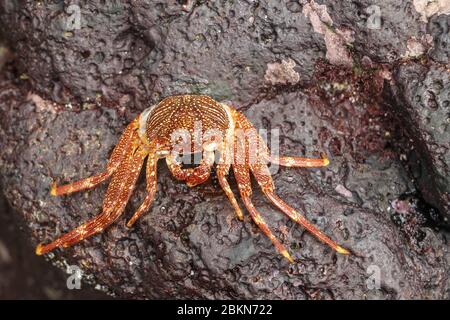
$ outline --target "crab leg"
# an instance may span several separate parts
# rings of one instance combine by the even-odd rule
[[[146,212],[147,212],[153,201],[156,193],[157,185],[157,158],[154,154],[150,154],[147,159],[146,174],[147,194],[142,204],[127,223],[127,227],[131,227],[137,220],[141,216]]]
[[[329,164],[329,160],[324,153],[321,158],[304,158],[300,157],[278,156],[270,156],[270,152],[263,140],[257,133],[256,129],[248,120],[242,113],[236,111],[234,114],[237,122],[237,126],[242,129],[246,130],[249,134],[246,138],[248,143],[252,144],[256,144],[258,150],[263,159],[267,161],[281,166],[292,167],[308,167],[310,168],[327,166]]]
[[[318,229],[302,215],[289,206],[274,193],[274,184],[269,169],[266,164],[258,160],[249,164],[251,170],[260,186],[265,194],[272,202],[276,206],[285,214],[290,218],[305,228],[319,239],[341,254],[349,254],[348,250],[340,246]],[[308,167],[315,166],[323,166],[328,165],[329,161],[324,155],[321,159],[311,159],[288,157],[270,157],[269,160],[281,165],[294,166],[304,166]],[[252,144],[256,143],[259,147],[264,145],[262,138],[258,135],[253,134],[248,136],[243,140],[237,141],[244,147],[245,157],[249,158]],[[247,130],[256,130],[243,114],[236,112],[235,115],[236,123],[239,128]],[[263,158],[267,158],[268,152],[267,148],[263,149]],[[250,181],[249,177],[244,179]]]
[[[292,167],[301,167],[312,168],[328,166],[329,160],[324,154],[321,158],[300,158],[302,157],[272,156],[268,157],[268,161],[276,164],[281,166]]]
[[[68,194],[86,189],[93,188],[107,179],[116,171],[126,154],[129,153],[132,146],[132,142],[138,134],[134,131],[138,128],[138,118],[137,118],[128,125],[118,143],[112,153],[107,166],[106,171],[91,177],[86,178],[66,185],[58,186],[54,183],[51,186],[51,195],[56,196]]]
[[[239,205],[236,199],[226,178],[228,174],[230,167],[230,165],[222,164],[218,164],[216,168],[217,172],[217,175],[219,183],[227,196],[233,207],[239,220],[243,221],[243,214]]]
[[[274,193],[274,186],[273,181],[270,174],[269,168],[264,164],[254,164],[250,166],[255,178],[266,196],[271,200],[274,205],[290,218],[307,229],[310,232],[320,240],[328,245],[333,249],[339,253],[344,254],[349,254],[348,250],[340,246],[335,242],[328,237],[321,231],[310,222],[302,215],[294,209],[288,205]]]
[[[296,222],[304,227],[315,236],[320,240],[325,243],[338,253],[348,255],[351,253],[348,250],[342,247],[332,240],[321,231],[318,229],[302,215],[294,209],[288,205],[273,192],[266,191],[265,193],[270,200],[282,211],[289,217]]]
[[[227,178],[231,165],[231,157],[230,155],[234,146],[233,144],[229,145],[228,141],[224,141],[221,150],[220,154],[221,154],[219,161],[216,167],[216,171],[218,180],[221,187],[227,196],[234,209],[238,219],[242,221],[243,219],[243,214],[239,205],[235,197],[227,180]],[[230,138],[231,142],[232,142],[233,137]]]
[[[248,135],[243,137],[239,136],[235,136],[234,143],[232,147],[234,157],[232,166],[239,190],[242,199],[253,220],[263,232],[272,242],[275,246],[278,252],[284,256],[289,262],[293,263],[294,261],[290,254],[281,242],[277,239],[251,201],[252,189],[249,168],[250,157],[255,156],[250,154],[251,144],[257,142],[259,146],[264,147],[257,138],[256,130],[250,122],[245,117],[242,113],[235,111],[234,113],[234,117],[237,127],[244,130],[252,130],[246,134]]]
[[[103,205],[103,212],[99,215],[76,228],[50,243],[45,245],[41,244],[36,247],[36,254],[41,255],[46,253],[58,247],[69,247],[97,233],[101,232],[118,218],[122,214],[129,199],[133,191],[134,186],[138,177],[144,160],[147,154],[140,148],[129,153],[126,158],[116,172],[114,173],[113,178],[108,188]]]
[[[239,190],[243,201],[245,206],[249,212],[253,220],[257,225],[263,232],[272,242],[275,246],[279,253],[283,255],[289,262],[293,263],[295,261],[293,259],[284,246],[276,237],[270,229],[265,221],[260,214],[256,209],[250,199],[251,193],[251,182],[249,173],[247,165],[233,165],[233,168]]]

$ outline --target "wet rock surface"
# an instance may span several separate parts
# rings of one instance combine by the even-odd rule
[[[103,293],[95,290],[90,286],[81,284],[79,289],[69,290],[67,286],[67,279],[71,274],[64,274],[60,269],[53,267],[49,267],[48,263],[36,256],[29,254],[33,251],[33,247],[28,239],[27,232],[17,226],[23,225],[22,218],[13,211],[7,204],[2,194],[0,198],[0,299],[108,299],[109,297]]]
[[[412,37],[420,38],[426,34],[426,25],[418,22],[420,15],[414,8],[412,1],[407,0],[395,1],[377,1],[364,0],[350,3],[343,3],[339,1],[325,1],[328,7],[328,11],[335,22],[341,26],[346,26],[355,31],[354,36],[355,40],[353,44],[357,52],[362,52],[366,55],[379,62],[387,62],[392,63],[400,59],[404,55],[407,50],[407,41]]]
[[[5,66],[0,79],[0,184],[7,201],[20,217],[15,224],[24,225],[33,244],[49,240],[73,228],[99,212],[107,183],[91,191],[55,198],[49,196],[50,181],[68,182],[100,172],[126,124],[143,109],[165,96],[177,93],[205,93],[241,109],[257,128],[279,130],[281,154],[315,156],[326,151],[332,162],[326,169],[280,169],[274,176],[278,194],[340,243],[352,250],[352,256],[337,255],[270,205],[255,185],[254,204],[299,262],[290,266],[248,217],[240,223],[215,179],[192,189],[174,179],[161,161],[158,171],[158,192],[151,211],[129,230],[124,224],[144,198],[145,181],[141,179],[123,217],[104,232],[68,249],[55,251],[46,258],[59,268],[75,264],[84,271],[83,282],[121,298],[266,298],[270,299],[421,298],[448,298],[448,248],[443,234],[432,225],[420,221],[411,228],[400,226],[395,219],[398,209],[393,203],[401,195],[416,189],[438,209],[443,222],[448,214],[448,118],[448,70],[445,66],[446,15],[433,16],[426,25],[409,1],[379,1],[383,20],[382,29],[368,29],[366,8],[373,4],[323,1],[336,29],[350,32],[355,39],[348,48],[355,62],[353,68],[333,67],[323,61],[332,48],[301,11],[307,1],[280,3],[262,1],[208,2],[108,2],[101,6],[75,0],[81,11],[81,28],[68,30],[66,23],[70,13],[64,3],[48,5],[5,2],[0,5],[2,33],[14,53],[16,61]],[[423,37],[427,32],[433,36],[433,48],[416,61],[397,62],[408,50],[408,39]],[[295,81],[266,80],[268,64],[289,61],[290,80],[295,74]],[[421,176],[411,158],[420,160]],[[231,174],[230,183],[237,194],[235,182]],[[436,113],[425,113],[430,106]]]
[[[444,215],[445,221],[448,225],[450,208],[450,96],[450,80],[448,67],[434,63],[426,66],[415,63],[408,63],[399,68],[396,76],[398,87],[395,91],[399,106],[403,116],[404,122],[409,124],[410,135],[415,139],[416,148],[408,154],[410,159],[409,164],[413,176],[421,189],[425,199],[440,209]]]
[[[434,43],[432,48],[430,51],[430,55],[432,59],[443,64],[447,64],[450,59],[450,24],[450,20],[448,15],[435,15],[431,20],[427,28],[429,34],[433,35]]]
[[[369,149],[352,131],[341,132],[339,143],[326,133],[340,130],[334,112],[350,112],[355,122],[365,121],[367,115],[363,104],[350,104],[346,98],[331,112],[325,104],[313,103],[303,92],[293,92],[260,102],[244,112],[258,128],[280,128],[281,152],[287,154],[313,155],[313,151],[331,150],[332,164],[327,169],[315,170],[282,169],[275,177],[278,193],[289,203],[304,213],[335,239],[351,249],[356,254],[349,257],[338,256],[272,207],[259,192],[255,193],[254,202],[301,263],[290,266],[277,254],[269,240],[247,218],[244,223],[238,222],[231,207],[222,193],[213,183],[191,189],[174,180],[162,162],[159,168],[159,189],[153,209],[131,230],[125,227],[123,218],[105,232],[74,247],[51,255],[54,265],[75,264],[81,267],[92,284],[107,284],[107,289],[122,297],[223,298],[344,298],[371,297],[386,298],[443,297],[446,275],[444,254],[445,246],[440,235],[429,230],[425,239],[426,253],[417,254],[391,221],[388,212],[390,198],[409,189],[409,179],[396,159]],[[2,132],[2,183],[5,195],[13,206],[19,207],[34,238],[48,241],[58,234],[69,230],[99,211],[106,186],[67,197],[53,198],[47,193],[51,180],[69,181],[93,174],[102,169],[124,123],[110,110],[89,110],[76,113],[65,111],[56,112],[49,106],[37,108],[35,102],[18,102],[14,105],[1,104]],[[370,291],[367,282],[369,268],[378,268],[382,274],[381,290]],[[144,184],[142,180],[124,216],[129,216],[143,199]],[[338,183],[355,191],[355,199],[344,198],[334,191]],[[365,135],[385,132],[381,121],[373,117],[375,126],[365,128]],[[385,145],[384,136],[380,133],[375,145]],[[327,90],[312,88],[319,94],[327,94]],[[427,273],[415,273],[417,269],[426,269]],[[365,162],[366,152],[373,158]],[[360,156],[357,161],[351,152]]]
[[[100,94],[113,101],[122,98],[129,102],[120,106],[141,109],[152,103],[159,101],[161,97],[178,93],[202,92],[218,98],[249,102],[254,98],[253,93],[264,86],[264,76],[268,63],[289,57],[301,65],[302,79],[310,79],[315,61],[324,56],[316,40],[318,36],[312,32],[307,19],[293,7],[271,2],[238,1],[234,2],[208,2],[192,5],[187,12],[177,1],[120,1],[109,1],[101,5],[74,1],[80,8],[80,29],[67,31],[66,24],[70,16],[62,3],[46,6],[38,6],[34,3],[24,4],[4,3],[1,19],[8,38],[18,40],[16,47],[22,67],[34,82],[35,88],[52,100],[66,102],[66,96],[69,92],[82,101],[90,101]],[[37,61],[33,66],[27,66],[25,61]]]

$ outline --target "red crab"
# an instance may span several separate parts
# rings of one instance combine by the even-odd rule
[[[58,247],[68,247],[102,231],[121,216],[129,200],[142,167],[146,158],[146,174],[147,194],[141,206],[128,222],[126,226],[131,227],[141,215],[147,212],[153,201],[157,187],[157,160],[164,157],[172,174],[179,180],[185,181],[190,187],[203,183],[208,179],[215,160],[215,151],[220,154],[216,169],[219,182],[240,220],[244,219],[243,214],[227,180],[227,176],[232,166],[242,201],[256,224],[273,243],[278,251],[292,263],[294,260],[284,246],[274,235],[251,201],[252,189],[250,176],[251,172],[264,193],[271,202],[290,218],[304,227],[322,241],[341,254],[349,254],[348,250],[340,246],[319,230],[302,215],[288,205],[275,194],[273,181],[267,163],[270,162],[289,167],[321,167],[329,165],[329,160],[325,157],[320,158],[280,157],[271,154],[264,142],[253,126],[244,115],[228,105],[217,102],[208,96],[200,95],[180,95],[166,98],[159,103],[147,109],[128,125],[112,153],[105,171],[97,175],[72,183],[60,186],[52,185],[50,194],[57,196],[95,187],[112,176],[103,204],[102,213],[48,244],[39,244],[35,250],[38,255],[44,254]],[[200,151],[203,156],[198,166],[193,168],[184,168],[178,158],[180,153],[191,154]],[[199,132],[203,139],[188,139]]]

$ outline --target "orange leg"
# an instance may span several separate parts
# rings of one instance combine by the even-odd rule
[[[226,177],[227,177],[229,171],[230,165],[222,164],[218,164],[216,168],[217,168],[217,172],[218,180],[222,188],[227,196],[233,207],[239,220],[243,221],[243,214],[239,205],[231,189]]]
[[[289,206],[274,193],[274,188],[273,181],[270,174],[269,168],[264,164],[254,164],[250,166],[255,178],[262,189],[264,193],[278,208],[290,218],[307,229],[310,232],[320,240],[328,245],[333,249],[339,253],[344,254],[349,254],[349,251],[340,246],[328,237],[321,231],[305,218],[305,217]]]
[[[252,188],[248,163],[251,155],[249,151],[251,147],[249,144],[255,142],[253,138],[251,143],[248,138],[255,137],[251,134],[243,139],[240,137],[235,137],[233,148],[233,169],[241,197],[252,218],[257,225],[272,242],[275,246],[278,252],[286,258],[290,263],[295,262],[282,243],[277,239],[251,201]],[[239,129],[248,130],[255,130],[251,123],[246,119],[244,115],[236,111],[233,116]]]
[[[289,217],[296,222],[304,227],[315,236],[320,240],[325,243],[338,253],[348,255],[351,253],[348,250],[342,247],[332,240],[326,235],[316,227],[303,216],[294,209],[288,205],[282,200],[273,192],[266,191],[265,193],[270,200],[282,211]]]
[[[50,243],[45,245],[41,244],[36,247],[36,255],[42,255],[58,247],[69,247],[97,233],[101,232],[108,226],[120,217],[123,212],[130,197],[133,191],[134,186],[139,175],[142,165],[147,154],[140,149],[133,149],[128,153],[116,172],[113,174],[113,178],[108,188],[103,205],[103,209],[102,213]]]
[[[157,185],[157,158],[154,154],[150,154],[147,160],[146,173],[147,194],[143,202],[136,212],[132,217],[127,223],[127,227],[131,227],[137,220],[140,217],[146,212],[147,212],[153,201],[156,193]]]
[[[324,155],[322,155],[322,158],[308,158],[294,157],[280,156],[282,157],[276,156],[270,156],[268,160],[273,163],[277,164],[281,166],[292,167],[304,167],[311,168],[328,166],[330,160]]]
[[[106,171],[94,176],[77,181],[66,185],[58,186],[54,183],[52,184],[50,193],[54,196],[58,196],[92,188],[103,182],[108,178],[116,171],[126,154],[129,153],[132,146],[132,142],[137,135],[136,130],[138,127],[138,117],[134,121],[129,124],[120,139],[113,151],[107,165]]]
[[[234,117],[237,122],[238,128],[245,130],[254,130],[254,134],[250,134],[247,138],[252,139],[251,143],[256,143],[261,156],[267,161],[281,166],[292,167],[308,167],[310,168],[327,166],[329,164],[329,160],[325,154],[322,154],[322,158],[303,158],[299,157],[277,156],[270,156],[270,152],[265,144],[263,139],[257,134],[256,135],[257,130],[255,128],[242,113],[235,111]],[[249,143],[249,139],[247,139],[247,143]]]
[[[269,169],[266,164],[260,161],[255,163],[250,164],[250,168],[262,190],[271,201],[284,213],[293,220],[304,227],[322,241],[341,254],[349,254],[348,250],[341,247],[319,230],[303,216],[288,205],[277,196],[275,194],[273,181]],[[329,162],[327,158],[323,155],[322,159],[311,159],[287,157],[272,157],[266,160],[286,166],[315,167],[326,166]],[[248,121],[244,115],[238,112],[235,112],[234,116],[236,120],[237,127],[243,129],[254,129],[253,125]],[[261,147],[264,143],[261,137],[257,136],[252,142],[247,137],[246,141],[239,142],[246,145],[246,156],[249,157],[249,143],[258,143]],[[235,175],[238,176],[240,171],[244,171],[247,176],[249,171],[245,169],[235,169]],[[250,177],[244,177],[243,181],[250,181]],[[269,154],[267,149],[263,152],[266,156]],[[250,200],[244,200],[244,202],[248,201]],[[247,202],[246,205],[248,209]]]
[[[290,254],[284,246],[275,236],[270,229],[265,221],[260,214],[256,209],[250,199],[251,193],[251,182],[249,173],[247,165],[233,165],[234,172],[241,195],[243,201],[252,218],[257,225],[263,232],[272,242],[275,246],[279,253],[283,255],[289,262],[293,263],[294,261]]]
[[[208,180],[211,172],[211,167],[214,161],[214,152],[205,152],[202,159],[201,163],[197,167],[193,168],[182,168],[182,166],[175,158],[172,154],[171,154],[166,157],[166,162],[169,169],[176,179],[183,181],[186,181],[187,185],[191,187],[198,185]]]

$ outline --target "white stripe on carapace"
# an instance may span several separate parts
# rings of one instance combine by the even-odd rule
[[[148,143],[146,136],[147,120],[151,112],[157,105],[154,105],[146,109],[140,114],[139,121],[139,127],[138,132],[139,136],[143,142]]]

